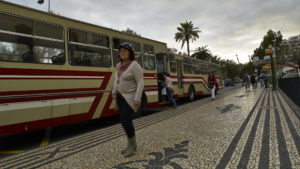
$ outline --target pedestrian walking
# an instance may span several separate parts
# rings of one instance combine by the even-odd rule
[[[216,82],[217,84],[216,79],[213,72],[210,72],[209,74],[208,81],[209,87],[211,90],[211,95],[213,101],[215,98]]]
[[[123,128],[126,132],[127,138],[128,143],[126,148],[120,152],[122,154],[126,157],[133,155],[137,148],[135,133],[135,129],[132,120],[134,111],[136,112],[141,103],[141,98],[144,87],[143,72],[141,67],[135,59],[134,51],[133,50],[131,44],[127,43],[122,43],[119,47],[119,53],[118,57],[120,58],[120,62],[116,66],[116,70],[115,79],[112,92],[112,95],[116,102],[116,109],[120,109],[120,118]]]
[[[264,85],[265,83],[265,88],[268,88],[268,80],[266,76],[267,75],[263,75]]]
[[[163,75],[165,83],[165,84],[167,91],[168,96],[172,104],[173,108],[176,108],[177,106],[176,102],[173,96],[174,91],[173,89],[172,80],[169,76],[169,74],[165,72]]]
[[[243,77],[243,81],[246,91],[249,86],[250,89],[249,83],[249,79],[247,74],[245,73]]]
[[[257,88],[256,87],[256,79],[255,75],[252,74],[251,78],[250,79],[253,89]]]
[[[264,86],[264,83],[263,76],[262,74],[259,79],[261,88],[265,87]]]

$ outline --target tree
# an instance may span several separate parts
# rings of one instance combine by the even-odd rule
[[[229,78],[234,79],[234,78],[239,76],[240,74],[240,70],[239,65],[234,62],[233,60],[228,60],[230,59],[224,60],[225,59],[221,60],[220,59],[219,64],[221,65],[221,69],[222,77],[223,75],[224,79]]]
[[[263,38],[263,41],[261,42],[259,47],[255,49],[253,53],[253,57],[256,56],[260,58],[262,60],[265,55],[265,49],[269,48],[270,45],[274,47],[275,47],[276,50],[279,50],[279,47],[282,41],[282,36],[280,31],[275,32],[270,29],[267,33]]]
[[[210,61],[212,56],[211,51],[207,48],[207,44],[206,46],[198,47],[194,52],[191,57],[196,57],[194,58],[202,60],[206,61]]]
[[[248,63],[243,65],[240,73],[240,77],[242,78],[245,73],[250,74],[250,75],[255,73],[255,67],[253,63],[254,62],[250,62]]]
[[[168,48],[167,50],[171,53],[175,54],[176,53],[179,51],[175,48]]]
[[[220,63],[221,59],[220,57],[216,55],[212,55],[210,61],[210,62],[218,64]]]
[[[127,29],[122,31],[122,32],[132,35],[141,37],[141,35],[136,33],[135,31],[129,28],[127,28]]]
[[[184,44],[187,43],[187,48],[188,56],[190,56],[190,51],[189,47],[190,39],[192,42],[199,38],[198,32],[199,33],[202,31],[198,30],[198,27],[194,27],[192,22],[190,21],[191,22],[186,21],[185,23],[180,23],[180,26],[182,27],[177,27],[178,32],[176,33],[174,39],[175,39],[177,43],[177,41],[182,42],[182,44],[181,48],[183,48]]]

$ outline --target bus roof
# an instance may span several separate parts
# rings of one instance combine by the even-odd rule
[[[179,56],[183,58],[186,58],[194,60],[199,60],[199,61],[207,63],[216,65],[220,66],[220,64],[214,63],[207,61],[203,60],[190,57],[179,54],[177,54],[171,53],[171,54]]]

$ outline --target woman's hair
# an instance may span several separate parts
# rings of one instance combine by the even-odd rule
[[[167,72],[164,72],[163,75],[170,76]]]
[[[209,79],[210,77],[214,78],[215,77],[213,72],[210,72],[209,75]],[[212,76],[211,77],[211,75],[212,75]]]

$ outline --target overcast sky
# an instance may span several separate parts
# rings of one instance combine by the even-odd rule
[[[168,43],[168,47],[177,48],[179,51],[186,52],[186,45],[181,50],[181,43],[175,42],[174,36],[180,23],[187,21],[192,21],[195,27],[202,31],[199,35],[199,39],[190,45],[191,52],[198,47],[207,45],[212,53],[224,59],[231,59],[236,61],[236,53],[242,63],[248,62],[248,55],[252,55],[254,49],[258,47],[263,37],[269,29],[276,31],[280,30],[284,38],[300,34],[300,0],[80,0],[51,0],[51,10],[55,13],[71,18],[118,30],[132,29],[144,37]],[[27,6],[46,11],[48,10],[48,0],[42,5],[37,4],[37,0],[7,0],[7,1]]]

